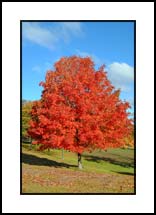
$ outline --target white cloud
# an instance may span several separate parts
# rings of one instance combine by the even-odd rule
[[[32,71],[37,72],[41,72],[41,67],[39,66],[34,66],[32,69]]]
[[[52,63],[48,62],[45,62],[45,68],[47,69],[51,69],[52,67]]]
[[[116,88],[120,88],[123,91],[128,91],[130,87],[134,80],[134,68],[129,65],[125,63],[121,63],[115,62],[107,66],[108,73],[108,77],[112,83]]]
[[[52,70],[53,68],[53,67],[52,63],[51,63],[47,61],[46,62],[41,65],[43,66],[39,65],[36,65],[32,67],[32,71],[38,73],[39,74],[46,73],[48,69],[49,70]]]
[[[23,24],[23,34],[24,38],[30,41],[39,45],[50,49],[54,49],[56,46],[56,44],[62,40],[65,41],[65,42],[70,40],[71,38],[71,36],[78,36],[82,34],[82,27],[80,22],[61,22],[56,26],[48,27],[44,27],[40,25],[42,24],[35,22],[36,23],[26,22],[24,23]]]
[[[58,28],[59,32],[61,32],[61,36],[65,42],[69,42],[69,41],[71,38],[71,36],[78,36],[78,37],[83,35],[82,26],[80,22],[61,22]]]
[[[81,23],[79,22],[62,22],[61,25],[62,29],[66,31],[68,31],[75,35],[79,35],[82,34],[82,30]]]
[[[84,57],[91,57],[96,65],[98,65],[102,64],[102,62],[100,58],[95,55],[91,53],[81,51],[77,49],[76,52],[79,56]]]
[[[134,108],[134,98],[129,98],[128,100],[132,108],[133,106]]]
[[[25,38],[37,44],[51,49],[54,48],[55,43],[59,40],[58,39],[55,34],[51,31],[47,29],[42,27],[37,23],[23,23],[23,34],[24,38]]]

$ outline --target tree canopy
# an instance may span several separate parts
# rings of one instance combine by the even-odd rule
[[[84,151],[91,151],[97,148],[103,149],[120,147],[124,145],[126,137],[131,134],[132,126],[132,120],[129,119],[127,110],[130,106],[128,102],[124,102],[119,98],[120,91],[115,89],[107,77],[104,66],[101,66],[99,69],[95,70],[93,61],[89,57],[83,58],[75,56],[70,57],[62,57],[59,61],[55,63],[55,67],[53,71],[49,70],[46,75],[45,82],[41,82],[40,84],[43,88],[41,100],[35,102],[32,108],[31,115],[32,119],[30,123],[30,127],[28,132],[31,137],[35,139],[34,144],[41,144],[40,149],[53,148],[59,148],[69,150],[74,152],[81,153]]]

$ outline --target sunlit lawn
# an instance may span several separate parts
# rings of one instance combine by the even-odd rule
[[[30,144],[22,144],[22,193],[134,193],[134,149],[108,149],[107,152],[103,151],[95,151],[92,153],[84,153],[82,157],[83,170],[79,170],[77,166],[77,155],[68,151],[64,151],[64,155],[62,159],[62,150],[46,150],[42,152],[36,150],[35,146],[30,150]]]

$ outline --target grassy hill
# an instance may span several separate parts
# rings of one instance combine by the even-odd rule
[[[79,170],[77,166],[77,155],[68,151],[64,151],[64,159],[62,159],[62,150],[38,151],[34,147],[30,150],[29,144],[22,144],[22,193],[134,193],[134,149],[110,149],[106,151],[95,151],[92,153],[84,153],[82,157],[83,170]]]

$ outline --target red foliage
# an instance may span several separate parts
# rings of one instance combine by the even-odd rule
[[[91,150],[97,148],[104,149],[123,146],[125,144],[124,140],[126,136],[130,134],[132,126],[132,122],[128,117],[127,109],[129,108],[129,103],[121,101],[119,98],[119,90],[115,91],[109,80],[107,78],[107,74],[104,70],[104,66],[100,67],[98,71],[95,71],[94,64],[90,58],[82,58],[74,56],[72,57],[65,57],[60,59],[55,65],[55,71],[47,71],[45,83],[44,81],[39,84],[44,88],[41,100],[35,103],[32,109],[32,120],[30,124],[29,134],[35,139],[35,143],[42,144],[41,149],[50,148],[63,148],[70,151],[82,153],[85,150]]]

